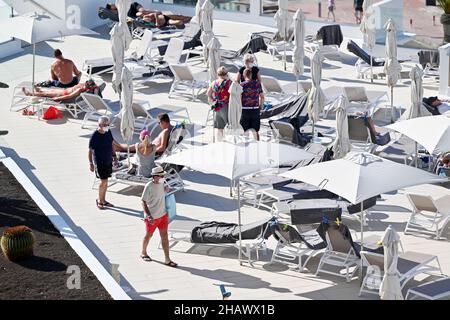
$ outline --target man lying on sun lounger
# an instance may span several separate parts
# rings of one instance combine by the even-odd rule
[[[55,101],[60,101],[69,100],[78,97],[82,92],[94,93],[98,90],[98,86],[96,84],[93,80],[89,80],[83,83],[80,83],[72,87],[66,88],[65,89],[61,88],[40,88],[35,85],[34,93],[24,87],[22,89],[23,93],[28,96],[46,97],[51,98]]]
[[[127,15],[131,18],[140,18],[150,26],[159,27],[171,26],[182,27],[186,23],[190,21],[191,17],[180,15],[171,14],[169,15],[164,15],[161,11],[146,9],[140,4],[136,2],[133,2],[129,10]],[[113,12],[117,11],[117,7],[113,4],[107,4],[105,7]]]
[[[440,114],[450,113],[450,100],[446,99],[440,99],[436,96],[432,97],[429,97],[427,100],[428,105],[429,105],[434,108],[437,109]]]

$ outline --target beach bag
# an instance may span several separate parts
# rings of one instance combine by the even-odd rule
[[[173,220],[175,218],[176,214],[176,202],[174,194],[169,194],[171,195],[166,195],[165,200],[165,207],[168,215],[169,221],[169,222]]]
[[[60,110],[53,106],[50,106],[47,110],[43,115],[43,119],[45,120],[49,120],[58,119],[63,117],[63,113]]]

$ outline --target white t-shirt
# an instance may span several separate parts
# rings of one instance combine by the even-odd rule
[[[151,215],[153,219],[157,219],[162,217],[166,214],[165,201],[165,194],[164,183],[160,182],[161,183],[155,183],[151,181],[146,184],[146,185],[142,194],[141,199],[146,202]]]
[[[438,110],[440,114],[444,114],[450,111],[450,103],[446,102],[442,102],[442,104],[437,107]]]

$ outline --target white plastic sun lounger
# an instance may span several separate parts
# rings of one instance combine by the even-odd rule
[[[180,93],[192,95],[192,100],[196,100],[198,95],[202,89],[206,89],[208,85],[206,72],[192,73],[192,72],[188,65],[176,64],[170,64],[169,67],[174,75],[174,79],[170,89],[168,97],[170,98],[175,93],[182,94]]]
[[[407,223],[404,233],[407,234],[429,234],[434,235],[438,240],[450,222],[450,196],[448,195],[436,200],[429,196],[414,194],[407,194],[408,199],[413,208],[411,215]]]
[[[441,276],[443,275],[439,260],[437,256],[418,252],[407,251],[398,255],[397,269],[401,287],[403,289],[408,282],[416,276],[420,274],[436,275]],[[371,252],[361,251],[364,266],[368,266],[367,273],[362,283],[359,294],[366,293],[377,294],[384,274],[384,255]]]

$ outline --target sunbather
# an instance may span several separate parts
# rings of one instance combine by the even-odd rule
[[[160,134],[154,139],[153,144],[155,145],[156,151],[156,155],[159,156],[163,154],[167,147],[172,129],[169,116],[165,113],[162,113],[158,115],[159,124],[162,130]]]
[[[142,14],[144,13],[140,14],[138,12],[138,17],[139,17],[144,21],[151,24],[154,24],[155,27],[163,27],[170,26],[183,27],[185,23],[188,23],[191,19],[192,17],[185,16],[181,15],[175,15],[173,14],[169,15],[165,15],[160,12],[152,12],[154,13]]]
[[[440,114],[450,113],[450,100],[446,99],[440,99],[436,96],[432,97],[429,97],[427,103],[432,107],[438,110]]]
[[[133,2],[127,14],[131,18],[139,18],[146,22],[152,24],[156,27],[174,26],[181,27],[186,23],[190,21],[192,17],[185,16],[172,14],[168,15],[164,15],[161,11],[156,10],[146,9],[140,4],[136,2]],[[118,8],[113,4],[107,4],[106,7],[109,10],[116,12]]]
[[[93,80],[89,80],[83,83],[80,83],[72,87],[63,89],[64,88],[40,88],[35,86],[34,92],[32,92],[26,88],[22,86],[22,90],[25,95],[29,96],[46,97],[51,98],[55,101],[63,101],[72,99],[78,97],[82,93],[86,92],[90,93],[94,93],[98,90],[98,86],[96,84]]]
[[[142,5],[137,2],[133,2],[130,7],[129,12],[128,10],[127,16],[134,19],[139,15],[141,15],[143,13],[158,12],[160,11],[153,11],[144,9]],[[118,12],[116,5],[113,3],[108,3],[107,5],[106,3],[106,8],[111,11],[115,13],[119,13]]]

